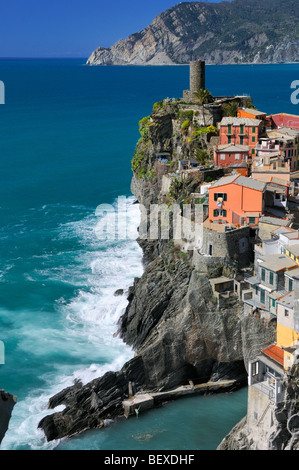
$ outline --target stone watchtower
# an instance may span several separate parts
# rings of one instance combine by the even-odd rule
[[[205,61],[201,61],[200,59],[197,61],[192,61],[190,64],[190,91],[193,93],[199,90],[200,89],[205,89]]]
[[[184,90],[183,94],[183,98],[186,100],[191,100],[194,92],[196,92],[200,89],[205,89],[205,61],[203,61],[199,59],[200,60],[190,62],[190,89],[188,90]]]

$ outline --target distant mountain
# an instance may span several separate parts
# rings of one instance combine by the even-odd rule
[[[143,65],[186,64],[193,60],[200,58],[208,64],[261,63],[274,63],[295,62],[299,61],[299,53],[298,0],[235,0],[218,3],[192,2],[181,3],[163,12],[156,17],[151,24],[141,31],[131,35],[125,40],[120,40],[109,48],[98,47],[91,55],[87,62],[88,65]]]

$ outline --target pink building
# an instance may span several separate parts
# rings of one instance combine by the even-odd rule
[[[249,156],[254,157],[255,155],[255,148],[262,130],[263,124],[262,120],[245,117],[224,117],[219,124],[219,145],[229,144],[238,145],[244,145],[249,147]]]
[[[250,147],[243,145],[224,144],[222,145],[217,145],[214,149],[214,165],[220,167],[227,167],[237,163],[247,163],[250,151]]]

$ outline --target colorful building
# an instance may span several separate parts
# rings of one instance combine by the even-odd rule
[[[248,178],[238,174],[221,178],[209,188],[209,220],[214,221],[225,222],[240,225],[249,225],[256,226],[259,218],[262,214],[264,209],[264,196],[266,185],[265,183]]]
[[[239,108],[237,113],[237,117],[244,117],[248,118],[257,119],[265,121],[267,116],[268,115],[264,112],[259,111],[254,108]]]
[[[244,145],[250,147],[249,154],[251,157],[255,156],[255,148],[263,128],[263,121],[259,119],[255,119],[246,117],[224,117],[219,124],[219,145],[231,144],[236,145]]]
[[[295,277],[295,283],[294,290],[288,293],[277,300],[277,323],[276,342],[263,349],[259,355],[254,360],[249,362],[248,371],[248,383],[249,387],[248,396],[248,407],[247,420],[251,425],[256,425],[259,430],[263,433],[263,428],[268,429],[273,421],[273,417],[275,413],[275,406],[279,403],[284,401],[285,392],[284,379],[285,371],[291,367],[298,356],[299,336],[299,277]]]
[[[281,128],[273,129],[267,132],[267,136],[272,140],[275,140],[279,146],[281,155],[283,156],[285,161],[290,161],[290,170],[295,171],[299,169],[299,129],[295,129],[287,127],[283,127]]]
[[[226,144],[220,145],[215,146],[214,151],[214,165],[220,167],[227,167],[233,164],[238,163],[247,163],[249,157],[250,147],[246,145],[241,145]]]
[[[295,129],[299,129],[299,116],[297,115],[290,114],[284,113],[278,113],[280,114],[276,114],[268,116],[268,117],[271,121],[271,126],[273,129],[283,127],[289,127]]]
[[[297,286],[299,281],[297,278],[299,269],[296,269],[297,275],[293,280],[295,289],[282,298],[277,301],[277,342],[276,340],[277,347],[281,348],[283,352],[283,366],[285,370],[292,366],[294,362],[294,356],[299,344],[299,325],[298,296],[298,290]]]
[[[297,268],[297,264],[286,255],[278,253],[279,254],[268,254],[265,256],[260,256],[256,264],[255,275],[247,278],[247,282],[251,286],[243,300],[248,307],[249,312],[253,307],[260,310],[263,315],[270,318],[277,315],[277,307],[276,303],[278,299],[287,294],[289,285],[286,281],[285,274],[286,272],[290,273],[292,269]]]

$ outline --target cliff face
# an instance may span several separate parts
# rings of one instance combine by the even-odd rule
[[[123,401],[127,395],[129,382],[133,383],[133,393],[146,392],[168,391],[191,381],[195,384],[221,380],[235,380],[235,388],[247,383],[246,363],[248,358],[254,357],[261,347],[271,344],[275,334],[275,326],[265,324],[263,320],[255,317],[243,318],[243,306],[236,296],[229,297],[220,308],[212,290],[210,278],[216,277],[227,268],[219,265],[197,269],[192,253],[183,252],[171,240],[150,240],[140,237],[139,242],[145,253],[145,268],[142,277],[136,280],[127,294],[128,300],[127,308],[119,320],[118,333],[123,340],[134,348],[135,356],[117,372],[110,372],[84,386],[79,382],[53,396],[48,407],[54,409],[64,403],[65,409],[45,417],[38,425],[43,429],[48,440],[74,435],[87,429],[104,427],[108,420],[123,416]],[[143,209],[140,226],[147,226],[147,215],[150,205],[163,202],[161,168],[157,166],[157,153],[175,151],[178,140],[186,155],[203,148],[208,148],[207,135],[196,137],[191,145],[189,137],[196,127],[196,119],[202,119],[196,104],[191,112],[195,127],[185,130],[186,110],[191,121],[191,113],[178,103],[166,101],[154,105],[152,115],[140,121],[141,138],[137,145],[132,162],[133,173],[132,190]],[[196,189],[200,181],[198,175],[186,180],[179,192],[180,198]]]
[[[87,62],[88,65],[159,65],[186,64],[193,60],[200,58],[208,64],[264,63],[295,62],[299,60],[298,50],[298,9],[296,0],[266,0],[262,2],[255,0],[234,0],[230,2],[213,3],[195,2],[183,2],[163,12],[154,19],[152,23],[140,32],[131,35],[124,40],[120,40],[109,48],[98,47],[91,55]]]
[[[17,400],[16,397],[8,393],[3,390],[0,390],[0,445],[7,431],[11,417],[12,412]]]

